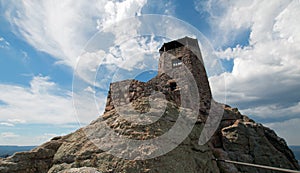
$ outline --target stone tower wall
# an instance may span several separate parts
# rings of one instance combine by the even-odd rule
[[[200,50],[197,39],[194,39],[186,37],[181,39],[164,44],[160,50],[161,57],[160,55],[158,74],[166,73],[172,77],[175,81],[186,80],[187,76],[183,72],[185,66],[190,71],[197,85],[200,99],[200,107],[209,106],[212,96],[210,88],[206,71],[204,65]],[[174,62],[177,63],[174,67]],[[188,82],[186,86],[188,89]]]

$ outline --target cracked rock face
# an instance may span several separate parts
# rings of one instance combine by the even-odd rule
[[[209,86],[205,73],[200,75],[206,78],[197,84],[199,91],[207,94],[201,95],[194,125],[186,136],[180,142],[176,143],[176,148],[156,157],[150,157],[161,150],[158,145],[144,145],[137,147],[131,143],[118,143],[118,138],[107,138],[112,131],[122,137],[129,139],[140,141],[155,139],[162,136],[172,128],[180,116],[179,111],[186,110],[186,119],[191,120],[192,111],[188,108],[181,107],[181,88],[175,85],[171,77],[162,72],[148,82],[141,82],[134,80],[123,81],[111,84],[104,114],[90,124],[68,135],[54,138],[50,141],[28,152],[21,152],[5,159],[0,159],[0,173],[7,173],[112,173],[116,172],[135,173],[145,172],[154,173],[184,172],[191,173],[204,173],[267,172],[271,171],[214,161],[213,158],[232,160],[298,170],[299,166],[293,154],[284,140],[276,135],[274,131],[254,121],[242,114],[235,108],[218,103],[211,99],[210,91],[206,91]],[[223,111],[222,119],[215,133],[205,145],[198,145],[200,135],[206,122],[212,104],[218,105]],[[125,93],[115,92],[114,87],[120,88],[125,83],[130,84]],[[140,158],[141,154],[149,157],[145,160]],[[205,92],[200,88],[205,82]],[[116,153],[111,155],[112,145]],[[151,98],[154,93],[158,93],[157,97]],[[134,159],[122,159],[127,156]],[[173,137],[181,137],[179,133]],[[203,68],[201,74],[206,72]],[[188,58],[183,60],[189,62]],[[193,68],[198,74],[197,70]]]

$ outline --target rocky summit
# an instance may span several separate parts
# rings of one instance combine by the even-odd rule
[[[147,82],[142,82],[135,80],[128,80],[112,83],[108,94],[105,112],[90,124],[66,136],[56,137],[42,145],[28,152],[19,152],[5,159],[0,159],[0,173],[114,173],[118,172],[135,173],[145,172],[154,173],[202,173],[230,173],[247,172],[254,173],[275,172],[270,170],[227,163],[214,160],[219,159],[264,165],[295,170],[299,170],[299,165],[292,152],[288,147],[284,139],[278,137],[274,131],[242,114],[235,108],[217,102],[213,100],[202,58],[197,40],[188,37],[164,44],[160,50],[161,55],[157,76]],[[216,127],[208,135],[208,139],[203,144],[199,144],[199,137],[208,124],[212,123],[211,126],[216,123],[209,118],[216,120],[220,112],[222,113]],[[162,145],[155,143],[156,139],[166,139]],[[174,130],[175,125],[177,131],[168,137],[164,138],[170,131]],[[183,120],[178,125],[178,119]],[[146,145],[142,144],[152,140]],[[184,111],[184,118],[181,118]],[[188,132],[185,137],[184,132]],[[127,139],[122,142],[122,138]]]

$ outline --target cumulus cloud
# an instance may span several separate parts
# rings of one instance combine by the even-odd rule
[[[289,145],[299,145],[300,141],[299,134],[300,128],[299,124],[300,122],[300,118],[294,118],[285,121],[270,123],[266,123],[265,125],[273,129],[277,132],[280,137],[284,137],[288,144]]]
[[[215,36],[213,39],[214,45],[223,46],[231,43],[235,41],[236,37],[250,30],[252,38],[261,39],[268,38],[273,32],[265,32],[272,28],[274,24],[274,19],[294,0],[276,0],[269,4],[269,1],[247,0],[239,0],[235,1],[225,0],[226,1],[218,0],[195,0],[196,9],[201,13],[207,13],[209,16],[208,20],[213,27],[211,27]],[[258,34],[258,37],[255,35]]]
[[[210,80],[214,95],[217,100],[222,93],[226,92],[227,103],[240,107],[245,113],[262,118],[269,118],[271,122],[273,118],[284,118],[289,119],[298,115],[299,117],[299,103],[300,94],[298,91],[300,86],[299,82],[300,78],[300,68],[298,64],[300,63],[300,37],[299,33],[300,25],[296,20],[300,13],[300,5],[299,1],[293,0],[287,1],[283,0],[267,1],[229,1],[210,0],[206,1],[196,1],[198,11],[202,10],[211,15],[210,24],[213,26],[216,37],[214,45],[220,50],[217,53],[218,57],[223,59],[232,60],[234,64],[232,72],[227,72],[220,75],[211,77]],[[238,34],[245,34],[245,32],[250,32],[247,44],[243,43],[234,47],[225,47],[238,39]],[[222,84],[218,81],[224,77],[226,81],[226,89],[220,89]]]
[[[271,104],[262,106],[252,107],[247,109],[241,110],[244,113],[253,116],[251,117],[256,117],[262,119],[268,120],[268,122],[277,121],[279,121],[275,119],[289,119],[297,117],[299,117],[300,113],[300,102],[298,102],[298,103],[291,106],[285,106],[278,104]]]
[[[76,67],[76,72],[75,74],[89,83],[102,88],[105,89],[109,83],[113,80],[113,76],[117,76],[121,69],[125,70],[127,72],[122,74],[127,76],[127,78],[133,78],[135,77],[129,74],[134,70],[142,71],[150,68],[152,69],[156,69],[158,57],[157,55],[158,53],[157,51],[160,45],[160,42],[154,41],[152,38],[150,44],[144,43],[148,38],[134,38],[126,41],[125,43],[117,44],[114,46],[109,47],[109,51],[104,51],[100,47],[96,50],[92,52],[87,51],[81,55]],[[156,56],[147,57],[147,54],[154,55],[154,50],[155,48]],[[101,36],[98,41],[101,41]],[[121,80],[120,78],[115,80]]]
[[[287,106],[295,105],[298,103],[300,96],[297,91],[300,85],[300,67],[298,66],[300,53],[299,43],[300,35],[296,31],[300,29],[300,26],[296,19],[299,14],[300,5],[298,1],[282,1],[278,0],[271,3],[264,1],[239,1],[231,2],[227,9],[222,2],[215,4],[220,4],[221,11],[216,12],[212,9],[206,8],[214,15],[212,19],[212,25],[216,25],[220,35],[225,31],[224,36],[232,38],[230,34],[240,30],[242,27],[246,30],[250,29],[249,45],[242,46],[238,45],[232,48],[222,49],[217,53],[220,58],[230,59],[234,60],[234,64],[232,72],[224,73],[218,77],[215,76],[210,79],[213,87],[216,92],[216,97],[218,97],[218,93],[226,92],[228,102],[234,104],[242,103],[242,108],[249,106],[257,106],[263,104],[277,104]],[[225,77],[226,81],[226,90],[218,90],[219,86],[218,81],[219,77]],[[211,1],[207,1],[208,8]]]
[[[142,8],[145,4],[147,0],[126,0],[122,1],[114,0],[109,1],[105,0],[96,0],[88,1],[80,0],[75,3],[71,0],[67,0],[62,2],[57,0],[51,1],[33,1],[33,0],[21,2],[17,1],[9,1],[1,0],[1,4],[5,10],[5,17],[12,25],[16,34],[22,37],[26,41],[34,47],[39,50],[50,54],[65,64],[74,67],[77,58],[87,41],[99,30],[120,20],[140,14]]]
[[[37,76],[32,79],[29,87],[24,87],[5,84],[0,84],[0,100],[6,104],[0,106],[0,115],[1,113],[0,121],[6,124],[33,123],[63,124],[72,123],[76,123],[77,121],[75,117],[72,103],[71,92],[60,89],[54,82],[51,82],[49,77]]]
[[[141,15],[141,10],[143,6],[147,3],[147,0],[127,0],[123,1],[108,1],[105,3],[103,3],[105,12],[103,14],[102,19],[98,19],[98,29],[101,29],[116,23],[122,20],[127,18]]]

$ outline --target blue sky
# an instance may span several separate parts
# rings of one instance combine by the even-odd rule
[[[72,96],[76,98],[80,91],[72,92],[72,83],[74,70],[79,74],[77,78],[90,84],[93,70],[98,70],[97,77],[101,82],[97,83],[96,87],[86,87],[85,92],[96,93],[99,111],[103,110],[105,98],[105,89],[98,92],[94,89],[106,86],[112,80],[123,79],[135,77],[141,79],[140,74],[147,69],[133,67],[146,67],[150,70],[157,68],[157,58],[147,59],[146,54],[130,59],[125,63],[119,59],[107,58],[102,69],[97,67],[97,55],[104,55],[102,51],[94,54],[81,54],[87,49],[86,45],[95,33],[114,24],[120,25],[121,21],[131,17],[149,14],[159,14],[173,17],[193,26],[205,36],[214,50],[214,54],[221,64],[223,70],[212,74],[209,79],[215,99],[240,109],[242,113],[246,114],[255,120],[272,128],[291,145],[300,145],[300,138],[298,133],[300,120],[300,65],[300,23],[296,20],[300,13],[300,5],[298,0],[276,0],[272,1],[250,0],[225,1],[217,0],[191,0],[185,1],[177,0],[173,1],[169,0],[158,1],[150,0],[107,0],[77,1],[76,4],[70,0],[62,2],[55,0],[34,2],[29,0],[25,2],[0,0],[0,73],[0,145],[38,145],[48,140],[52,137],[69,133],[80,127],[73,104]],[[139,45],[142,51],[155,52],[167,38],[156,37],[152,36],[139,38],[138,44],[131,40],[116,48],[110,48],[111,54],[127,56],[138,49],[134,46]],[[111,44],[116,44],[125,33],[114,31],[106,35],[106,40],[112,40]],[[138,22],[127,26],[133,33],[138,26]],[[78,55],[83,55],[85,62],[78,66]],[[85,121],[96,119],[97,113],[93,112]],[[181,32],[179,27],[169,32]],[[209,56],[205,61],[209,67],[210,61]],[[111,43],[98,43],[105,47]],[[81,104],[84,105],[85,99],[90,100],[87,95]],[[116,68],[121,69],[117,72],[113,72]],[[226,84],[226,91],[224,87],[224,79]]]

